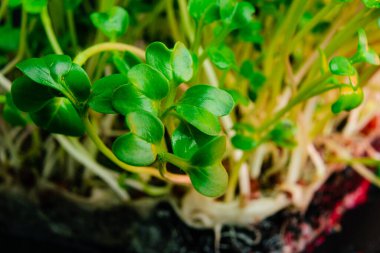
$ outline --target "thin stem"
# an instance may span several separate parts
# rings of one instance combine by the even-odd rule
[[[5,95],[0,95],[0,104],[4,104],[6,100],[6,99]]]
[[[96,132],[96,131],[90,122],[88,118],[89,117],[85,117],[84,122],[87,134],[101,152],[109,159],[117,165],[123,169],[132,173],[145,174],[146,174],[162,179],[162,177],[157,169],[156,169],[152,167],[137,167],[126,164],[118,159],[113,153],[103,142],[99,137]]]
[[[41,13],[41,19],[46,33],[49,41],[52,47],[54,52],[57,54],[63,54],[63,52],[59,44],[53,29],[50,17],[48,11],[47,7],[44,7]]]
[[[248,153],[244,153],[238,161],[235,161],[234,165],[232,168],[227,189],[224,200],[226,202],[230,202],[234,199],[235,193],[236,188],[239,177],[239,173],[241,168],[243,164],[247,158],[248,157]]]
[[[24,8],[22,6],[21,23],[21,29],[20,34],[18,51],[14,59],[5,66],[0,72],[3,76],[4,75],[11,71],[14,67],[23,57],[26,50],[27,42],[26,44],[27,36],[27,14]]]
[[[173,6],[173,0],[165,0],[166,2],[166,8],[167,16],[171,33],[172,36],[175,41],[181,41],[181,37],[179,33],[179,30],[177,24],[177,20],[176,20],[174,11]]]
[[[187,171],[189,168],[190,170],[190,164],[185,160],[173,154],[165,152],[161,152],[159,155],[159,159],[164,162],[168,162],[172,164],[185,171]]]
[[[0,8],[0,21],[1,21],[5,13],[6,13],[9,0],[3,0],[2,3],[1,7]]]
[[[66,13],[69,30],[72,43],[72,45],[75,51],[77,52],[78,50],[78,41],[77,36],[74,19],[73,10],[68,10]]]
[[[105,168],[100,165],[96,162],[91,157],[83,147],[77,140],[73,139],[69,140],[67,137],[60,135],[54,135],[55,138],[61,145],[73,158],[84,165],[89,169],[96,175],[103,179],[110,187],[120,198],[124,200],[128,200],[129,198],[128,194],[123,190],[119,186],[117,181],[113,175]]]
[[[137,47],[130,45],[121,43],[109,42],[105,42],[107,43],[103,43],[92,46],[83,51],[77,55],[74,59],[74,63],[75,63],[81,66],[82,65],[91,57],[102,52],[109,51],[129,51],[133,53],[143,60],[145,60],[145,52],[141,49]]]

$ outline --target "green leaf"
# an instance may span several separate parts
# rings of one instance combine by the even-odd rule
[[[380,8],[380,1],[378,0],[362,0],[366,7],[369,8]]]
[[[242,150],[247,151],[254,149],[256,146],[257,148],[257,141],[252,138],[244,135],[238,134],[236,134],[233,138],[232,136],[231,142],[235,148]]]
[[[159,143],[164,135],[164,127],[160,119],[155,116],[149,112],[140,110],[141,111],[137,111],[131,112],[126,115],[126,123],[131,132],[133,133],[150,143]]]
[[[125,115],[131,112],[139,110],[144,110],[155,114],[156,110],[153,105],[152,101],[139,91],[136,88],[136,87],[130,84],[120,86],[120,87],[115,90],[112,96],[112,105],[115,110],[119,113]]]
[[[106,114],[110,114],[117,113],[113,107],[112,102],[113,104],[113,94],[115,90],[123,85],[128,84],[128,80],[127,77],[121,74],[114,74],[109,76],[105,77],[94,82],[92,89],[92,93],[89,100],[89,106],[97,112]]]
[[[218,197],[222,195],[226,191],[228,183],[228,175],[226,171],[222,165],[218,163],[207,167],[194,167],[187,171],[191,181],[195,189],[202,194],[209,197]]]
[[[8,52],[12,52],[17,50],[19,45],[20,29],[18,28],[14,28],[8,25],[6,25],[0,27],[0,38],[1,36],[0,43],[0,50]]]
[[[256,21],[251,21],[250,23],[243,27],[239,30],[239,38],[244,41],[258,44],[262,44],[264,42],[264,38],[261,34],[261,32],[262,26],[260,22]]]
[[[146,166],[152,164],[156,159],[157,154],[155,146],[132,133],[128,133],[117,138],[112,146],[112,150],[116,157],[120,160],[128,164],[136,166]]]
[[[202,108],[212,113],[217,116],[223,116],[229,114],[234,106],[234,101],[230,94],[225,91],[211,86],[205,85],[196,85],[188,89],[183,95],[178,104],[184,104],[191,105]]]
[[[204,24],[209,24],[216,20],[220,19],[219,9],[218,2],[217,0],[190,0],[188,5],[189,13],[198,23],[202,20]]]
[[[41,110],[34,112],[30,114],[31,118],[35,124],[44,129],[50,132],[55,133],[63,134],[73,136],[82,136],[85,129],[82,120],[79,115],[77,111],[68,99],[60,97],[62,98],[55,98],[50,100],[43,106]]]
[[[347,76],[352,76],[356,74],[356,69],[355,69],[347,58],[342,56],[338,56],[333,58],[332,58],[329,64],[329,68],[332,74],[336,75]]]
[[[172,50],[169,50],[163,43],[159,42],[153,42],[147,47],[146,52],[146,62],[151,66],[162,73],[168,80],[172,80],[173,78],[173,69],[171,63],[171,58]]]
[[[233,51],[230,48],[223,44],[219,45],[221,46],[210,46],[207,52],[209,56],[211,61],[215,64],[216,67],[223,70],[227,70],[232,68],[236,68],[236,64],[235,55]]]
[[[232,3],[232,1],[228,0],[221,0],[220,3],[220,13],[222,22],[231,30],[241,28],[249,24],[252,19],[252,16],[255,10],[251,3],[245,2],[239,2],[236,4]]]
[[[6,122],[7,122],[12,126],[19,126],[23,127],[27,125],[28,121],[27,117],[14,105],[12,97],[10,93],[6,93],[6,101],[3,110],[3,117]]]
[[[75,9],[81,4],[82,0],[64,0],[64,8],[67,10],[73,10]]]
[[[174,78],[177,83],[178,84],[189,81],[192,78],[194,70],[193,69],[193,59],[191,54],[184,44],[180,42],[177,42],[174,47],[172,52],[171,59],[172,66]]]
[[[128,51],[126,51],[122,57],[119,53],[114,53],[112,57],[112,60],[114,64],[120,73],[127,75],[129,70],[130,69],[136,65],[137,65],[143,62],[137,57],[137,56],[132,53]]]
[[[223,89],[230,94],[233,99],[233,100],[235,103],[236,104],[240,104],[244,106],[248,106],[249,104],[249,99],[243,95],[237,90],[233,89]]]
[[[355,89],[357,90],[353,89],[351,86],[347,86],[340,89],[340,96],[338,100],[332,105],[331,109],[334,114],[337,114],[343,111],[349,111],[356,108],[363,102],[364,96],[363,92],[361,88]]]
[[[129,23],[129,16],[127,11],[123,8],[117,6],[113,6],[108,12],[98,12],[92,13],[90,17],[92,22],[96,28],[100,29],[106,36],[112,39],[124,35],[128,27]]]
[[[22,0],[9,0],[8,3],[8,7],[12,9],[13,9],[19,6],[20,5],[21,5]]]
[[[24,61],[17,64],[17,67],[27,76],[35,82],[54,89],[60,92],[70,99],[74,98],[80,102],[87,100],[90,94],[91,85],[88,77],[85,71],[79,66],[71,61],[70,57],[63,55],[48,55],[42,58],[32,58]]]
[[[52,89],[48,87],[40,85],[41,84],[36,83],[29,78],[24,76],[23,76],[16,79],[11,87],[11,92],[13,99],[14,103],[19,110],[26,112],[35,112],[41,110],[44,105],[51,99],[55,96]]]
[[[169,89],[169,83],[165,76],[163,75],[155,69],[150,66],[146,64],[138,64],[129,70],[128,74],[128,78],[130,82],[134,85],[143,93],[148,97],[154,100],[160,100],[167,96]]]
[[[190,161],[192,165],[199,166],[208,166],[221,161],[225,152],[226,146],[226,139],[224,135],[219,136],[215,137],[207,143],[200,147],[193,155]]]
[[[288,120],[283,120],[278,123],[275,126],[270,132],[269,135],[269,139],[271,140],[279,146],[282,147],[289,148],[293,148],[297,144],[295,140],[295,135],[297,130],[295,126],[292,121]]]
[[[176,106],[176,111],[180,117],[189,123],[202,132],[206,134],[214,136],[219,134],[221,130],[221,127],[217,117],[208,111],[202,108],[191,105],[185,104],[181,104]]]
[[[22,3],[24,8],[28,13],[37,14],[41,12],[43,8],[47,6],[47,0],[22,0]]]
[[[374,50],[369,48],[368,45],[367,37],[365,32],[363,29],[359,29],[358,34],[359,40],[358,44],[357,51],[354,56],[350,58],[351,63],[365,62],[374,65],[380,65],[380,59],[378,55]]]

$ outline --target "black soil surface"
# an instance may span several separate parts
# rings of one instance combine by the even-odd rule
[[[0,191],[0,236],[1,252],[50,252],[95,253],[99,252],[157,253],[215,253],[215,239],[213,230],[199,230],[188,227],[179,219],[169,204],[164,202],[160,203],[154,207],[149,215],[143,215],[135,208],[129,205],[120,205],[109,208],[97,208],[73,202],[58,191],[45,189],[39,192],[33,201],[24,194],[13,191]],[[316,195],[309,211],[303,216],[289,209],[282,211],[254,226],[241,227],[231,226],[223,226],[220,245],[220,253],[271,252],[280,252],[283,244],[282,237],[284,231],[291,233],[293,240],[297,240],[299,235],[299,224],[304,221],[318,227],[317,218],[323,215],[327,215],[334,204],[342,198],[344,194],[354,190],[361,181],[360,177],[348,168],[344,173],[334,174]],[[318,248],[316,252],[360,252],[380,252],[375,250],[380,248],[380,219],[375,219],[380,209],[380,195],[378,191],[373,190],[368,204],[348,213],[343,220],[343,232],[330,236],[325,245]]]

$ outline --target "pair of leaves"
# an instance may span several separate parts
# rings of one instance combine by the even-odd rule
[[[361,88],[354,89],[350,86],[349,85],[342,87],[340,90],[340,95],[337,101],[332,105],[331,109],[334,114],[337,114],[343,111],[349,111],[356,108],[357,107],[361,104],[364,98],[364,96],[363,92]]]
[[[210,59],[215,65],[218,68],[222,70],[227,70],[236,68],[236,63],[235,54],[229,47],[224,44],[221,44],[217,46],[210,46],[207,51],[208,54]]]
[[[255,129],[251,124],[247,123],[236,123],[233,128],[236,132],[236,134],[231,140],[232,145],[236,148],[241,150],[248,151],[249,151],[257,147],[258,143],[257,142],[253,137],[254,132],[255,134]]]
[[[229,114],[234,105],[233,97],[225,91],[208,85],[197,85],[188,89],[184,94],[175,107],[176,112],[181,118],[189,123],[200,131],[208,135],[216,136],[220,133],[221,127],[217,117]]]
[[[377,53],[373,49],[369,48],[368,43],[367,37],[365,32],[363,29],[359,29],[358,34],[358,39],[359,37],[357,51],[354,56],[350,58],[351,63],[365,62],[374,65],[380,65],[380,59]]]
[[[92,13],[90,17],[92,22],[96,28],[100,29],[106,36],[112,39],[115,39],[125,34],[129,24],[129,15],[127,11],[123,8],[117,6],[113,6],[109,11],[105,12],[98,12]]]
[[[220,0],[220,16],[223,23],[230,31],[237,29],[242,28],[249,24],[252,19],[252,16],[255,10],[251,3],[245,2],[240,2],[229,0]]]
[[[167,80],[172,81],[177,85],[181,84],[180,83],[189,81],[192,77],[194,72],[194,66],[193,59],[191,54],[182,42],[177,42],[172,50],[169,50],[163,43],[159,42],[154,42],[149,45],[146,50],[146,60],[147,64],[154,68],[167,78]]]
[[[159,144],[164,135],[164,127],[161,121],[157,117],[150,113],[145,111],[135,111],[127,114],[126,117],[126,123],[131,132],[117,138],[113,144],[112,149],[115,155],[122,161],[128,164],[139,166],[151,165],[157,158],[156,144]]]
[[[113,144],[112,149],[115,155],[122,161],[130,165],[141,166],[149,165],[155,161],[157,154],[155,144],[159,143],[164,134],[164,128],[162,122],[155,115],[155,111],[152,100],[139,91],[135,86],[129,83],[129,79],[125,76],[121,74],[114,74],[96,81],[93,86],[93,90],[89,102],[89,106],[97,112],[109,114],[118,113],[126,116],[126,124],[130,130],[130,132],[117,138]]]
[[[209,24],[215,21],[220,19],[218,0],[191,0],[188,5],[189,13],[194,19],[197,23],[201,22],[204,24]]]
[[[34,123],[50,132],[76,136],[81,136],[84,132],[84,127],[80,115],[83,111],[83,107],[90,94],[90,82],[86,73],[82,68],[71,61],[70,57],[63,55],[49,55],[42,58],[32,58],[17,64],[17,67],[26,75],[15,80],[12,86],[11,92],[14,103],[18,109],[25,112],[29,112]]]
[[[228,183],[228,176],[221,163],[225,150],[226,144],[226,140],[225,136],[210,136],[203,133],[194,127],[186,123],[182,122],[173,133],[172,138],[172,143],[173,151],[175,155],[184,159],[188,162],[189,166],[187,168],[183,168],[189,176],[194,187],[198,191],[202,194],[211,197],[218,197],[224,193]]]

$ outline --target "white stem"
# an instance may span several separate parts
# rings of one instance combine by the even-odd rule
[[[318,178],[322,178],[326,175],[327,171],[327,169],[323,160],[321,156],[312,143],[311,143],[307,146],[307,150],[310,157],[316,169]]]
[[[258,147],[254,154],[254,155],[251,160],[251,174],[252,178],[257,178],[260,176],[261,172],[262,165],[266,154],[267,152],[267,145],[263,144],[262,145]]]
[[[57,140],[68,153],[75,159],[80,163],[90,170],[96,175],[106,182],[109,186],[121,199],[125,201],[130,199],[130,198],[126,191],[123,190],[118,184],[115,176],[104,167],[97,163],[87,152],[84,148],[80,146],[79,141],[78,143],[74,143],[64,136],[60,135],[53,135]]]
[[[6,78],[3,74],[0,73],[0,86],[4,88],[5,89],[3,90],[10,91],[11,87],[11,83],[12,84],[10,80]]]

